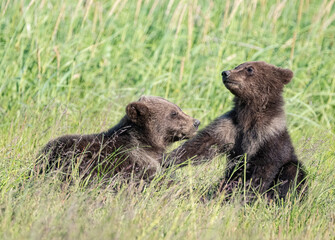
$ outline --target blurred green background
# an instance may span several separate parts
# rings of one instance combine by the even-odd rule
[[[335,202],[334,190],[335,180],[334,174],[335,94],[335,5],[333,0],[276,0],[272,1],[260,0],[193,1],[189,0],[85,0],[3,0],[0,4],[0,178],[1,193],[0,204],[0,236],[4,239],[94,239],[98,238],[135,239],[227,239],[330,239],[334,236]],[[291,83],[285,87],[286,110],[289,130],[299,157],[306,165],[310,173],[311,188],[308,200],[301,204],[290,202],[281,207],[269,205],[262,201],[252,206],[244,206],[238,203],[222,204],[217,199],[205,205],[198,201],[200,193],[193,189],[205,188],[221,176],[224,168],[224,157],[201,167],[190,167],[178,173],[184,181],[178,188],[147,191],[138,194],[128,193],[113,194],[107,189],[81,189],[78,185],[66,187],[49,179],[37,183],[26,181],[25,173],[31,169],[37,152],[50,138],[69,133],[91,133],[105,130],[116,124],[124,114],[126,105],[144,95],[162,96],[177,104],[187,113],[200,120],[203,127],[231,108],[233,96],[221,83],[221,71],[233,68],[242,62],[260,60],[279,66],[292,69],[295,75]],[[179,193],[189,189],[188,197]]]

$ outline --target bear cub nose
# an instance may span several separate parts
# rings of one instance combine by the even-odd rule
[[[198,128],[200,124],[200,121],[196,119],[195,118],[194,124],[193,124],[195,128]]]
[[[223,71],[221,74],[223,78],[224,79],[228,78],[230,74],[230,71]]]

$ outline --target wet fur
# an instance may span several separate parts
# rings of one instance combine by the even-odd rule
[[[297,187],[297,193],[302,194],[306,189],[305,183],[306,173],[302,164],[297,158],[287,130],[282,93],[284,85],[291,81],[293,74],[290,70],[279,68],[264,62],[247,62],[228,72],[228,77],[223,79],[225,85],[235,96],[233,109],[215,120],[201,131],[194,137],[172,152],[167,158],[164,166],[168,167],[174,164],[183,166],[188,159],[195,164],[210,160],[219,154],[226,153],[228,161],[225,176],[220,184],[219,191],[225,191],[230,185],[234,185],[243,178],[246,172],[246,184],[258,193],[265,193],[270,200],[276,197],[285,198],[290,188]],[[248,67],[253,67],[253,74],[248,73]],[[243,162],[246,155],[246,164]]]

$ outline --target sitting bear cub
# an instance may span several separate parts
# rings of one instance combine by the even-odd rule
[[[140,179],[151,180],[161,165],[162,154],[166,150],[167,146],[176,141],[189,138],[194,136],[200,123],[199,121],[187,115],[176,105],[160,97],[144,96],[137,101],[130,103],[126,108],[126,114],[117,125],[105,132],[88,135],[66,135],[50,141],[42,150],[39,161],[35,168],[36,172],[55,170],[59,170],[68,175],[71,173],[73,166],[78,166],[80,176],[84,178],[97,175],[109,178],[112,177],[118,173],[127,179],[133,178]]]
[[[211,159],[219,153],[227,153],[228,162],[225,176],[219,187],[219,191],[230,192],[233,187],[242,180],[246,180],[246,185],[260,193],[266,193],[267,197],[271,199],[276,195],[280,198],[285,198],[290,188],[296,187],[297,193],[303,193],[306,174],[301,162],[297,160],[286,125],[285,115],[283,107],[284,103],[282,93],[284,85],[290,83],[294,73],[288,69],[284,69],[262,62],[246,62],[231,70],[222,72],[223,85],[235,96],[233,109],[219,117],[193,137],[171,153],[164,164],[166,166],[177,164],[184,165],[186,160],[190,159],[194,164]]]

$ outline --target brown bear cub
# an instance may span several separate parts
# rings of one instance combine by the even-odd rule
[[[228,192],[242,180],[247,186],[261,194],[265,193],[268,198],[273,199],[274,197],[285,198],[290,188],[296,188],[298,193],[303,193],[306,174],[301,162],[297,160],[286,125],[284,109],[284,101],[282,95],[284,85],[290,83],[294,73],[288,69],[284,69],[262,62],[246,62],[231,70],[222,72],[223,85],[235,96],[233,109],[219,117],[193,137],[171,153],[164,164],[166,166],[177,164],[183,165],[188,158],[194,163],[209,160],[220,153],[227,153],[228,162],[225,176],[218,190]]]
[[[160,97],[144,96],[137,101],[130,103],[126,108],[126,114],[117,125],[105,132],[87,135],[66,135],[50,141],[43,149],[39,159],[40,163],[36,165],[35,170],[39,172],[48,172],[52,170],[58,170],[68,176],[76,165],[79,171],[79,175],[84,179],[90,176],[100,176],[104,179],[109,179],[117,174],[121,175],[127,179],[133,178],[138,180],[142,179],[149,181],[153,178],[156,172],[160,167],[163,153],[170,144],[176,141],[189,138],[194,136],[200,123],[199,121],[187,115],[176,105]]]

